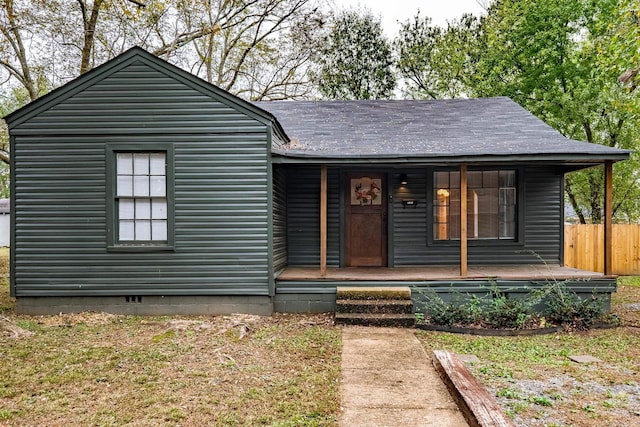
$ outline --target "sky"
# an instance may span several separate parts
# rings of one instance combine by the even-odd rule
[[[472,13],[476,15],[481,15],[484,11],[483,4],[487,4],[487,0],[333,0],[338,11],[343,8],[364,7],[370,9],[377,16],[381,17],[386,36],[391,39],[395,37],[399,29],[398,21],[403,22],[415,16],[419,9],[422,16],[429,16],[432,20],[434,24],[445,27],[447,22],[458,18],[465,13]]]

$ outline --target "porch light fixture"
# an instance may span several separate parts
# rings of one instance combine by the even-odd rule
[[[400,176],[400,185],[402,185],[404,186],[408,184],[408,178],[406,173],[402,173]]]

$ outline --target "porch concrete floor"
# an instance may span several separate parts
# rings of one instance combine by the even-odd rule
[[[600,273],[556,265],[527,265],[525,266],[469,266],[467,276],[461,278],[458,266],[404,267],[389,268],[375,267],[364,267],[328,268],[326,276],[322,278],[319,268],[311,267],[288,267],[277,276],[277,281],[324,280],[365,281],[428,281],[451,280],[473,280],[490,278],[494,279],[517,280],[537,280],[554,279],[558,280],[581,279],[599,279],[612,278],[616,276],[606,276]]]

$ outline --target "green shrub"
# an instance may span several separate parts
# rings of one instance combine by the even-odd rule
[[[495,283],[491,284],[490,299],[484,308],[482,315],[484,322],[489,326],[495,328],[503,328],[522,329],[534,316],[535,311],[534,308],[539,302],[540,298],[538,294],[530,291],[525,297],[519,298],[513,298],[507,293],[500,290]]]
[[[480,305],[480,301],[477,297],[466,294],[466,297],[460,293],[455,291],[449,293],[453,296],[452,301],[444,301],[441,296],[431,289],[424,291],[417,291],[424,296],[425,300],[417,311],[424,315],[419,317],[427,318],[433,324],[449,326],[456,324],[469,324],[477,322],[481,312]]]
[[[565,282],[550,282],[544,289],[544,302],[546,306],[545,315],[552,321],[558,324],[570,325],[579,329],[586,329],[593,325],[594,322],[603,316],[604,312],[604,302],[601,297],[594,294],[588,298],[582,298],[567,287]]]
[[[521,298],[512,298],[508,292],[501,291],[496,284],[492,283],[485,296],[481,297],[453,290],[449,291],[450,301],[446,301],[432,289],[424,290],[419,289],[415,291],[423,296],[424,301],[418,305],[416,318],[421,322],[447,326],[458,325],[463,326],[476,325],[494,328],[522,329],[533,323],[540,325],[546,324],[547,320],[554,324],[565,325],[580,329],[588,328],[604,314],[604,301],[596,295],[586,299],[581,298],[567,287],[565,282],[552,281],[547,283],[538,291],[529,292]]]

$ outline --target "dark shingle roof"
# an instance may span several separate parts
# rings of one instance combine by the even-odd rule
[[[617,160],[627,159],[628,151],[568,139],[507,97],[494,98],[416,101],[412,100],[339,101],[299,101],[259,102],[255,104],[274,115],[292,140],[284,149],[274,149],[274,153],[296,157],[350,158],[445,157],[501,156],[562,155],[581,155],[586,159],[595,157]]]

